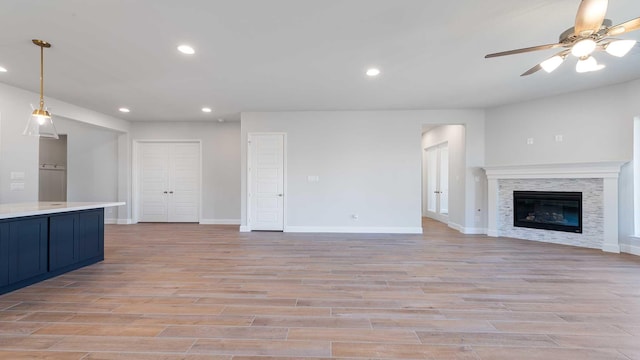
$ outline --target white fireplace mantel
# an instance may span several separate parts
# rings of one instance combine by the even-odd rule
[[[618,179],[621,167],[626,162],[606,162],[584,163],[504,166],[489,166],[484,168],[488,179],[488,224],[487,235],[495,237],[500,236],[498,222],[498,204],[499,180],[504,179],[584,179],[588,178],[603,179],[603,189],[604,235],[602,251],[620,253],[620,248],[618,238]]]

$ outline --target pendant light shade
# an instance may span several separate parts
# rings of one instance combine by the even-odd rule
[[[58,134],[53,123],[52,116],[51,114],[44,105],[43,83],[44,73],[43,56],[44,48],[50,48],[51,44],[41,40],[34,39],[32,40],[34,44],[40,47],[40,96],[39,107],[37,108],[32,105],[32,112],[29,118],[23,134],[32,136],[53,138],[58,139]]]

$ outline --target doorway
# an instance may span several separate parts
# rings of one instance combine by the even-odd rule
[[[138,163],[136,167],[138,210],[138,222],[200,222],[201,152],[201,146],[199,141],[150,141],[148,142],[138,142],[137,151]]]
[[[259,134],[255,133],[248,136],[248,193],[248,225],[251,230],[284,231],[285,217],[285,174],[286,168],[285,153],[285,134],[278,133]]]
[[[449,146],[447,142],[425,149],[426,165],[426,176],[425,180],[426,184],[426,216],[442,222],[448,222],[449,216]]]
[[[39,140],[39,185],[38,200],[45,202],[67,202],[67,135],[59,135],[59,139],[41,137]]]

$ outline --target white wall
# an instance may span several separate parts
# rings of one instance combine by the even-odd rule
[[[67,201],[102,201],[113,202],[118,201],[118,132],[67,119],[58,118],[55,123],[59,134],[67,134]],[[105,213],[105,219],[110,221],[116,218],[113,208],[106,208]]]
[[[427,195],[426,182],[427,171],[426,164],[426,149],[446,142],[448,144],[449,156],[449,162],[448,166],[449,172],[449,181],[448,185],[449,191],[449,222],[450,226],[459,229],[463,226],[465,218],[465,178],[466,174],[465,157],[465,127],[461,125],[447,125],[434,128],[422,135],[423,174],[423,215],[426,214]]]
[[[38,94],[6,85],[0,83],[0,203],[29,202],[38,201],[38,174],[39,138],[21,135],[30,112],[30,105],[38,100]],[[128,130],[128,122],[53,99],[44,98],[54,116],[54,122],[59,132],[69,134],[69,149],[68,156],[70,168],[72,159],[78,159],[90,144],[100,144],[111,140],[105,140],[104,136],[111,137],[114,133]],[[68,185],[69,199],[87,201],[96,199],[110,201],[113,185],[110,174],[104,178],[95,178],[95,183],[85,188],[84,181],[72,176],[70,171]],[[25,172],[25,189],[21,191],[9,191],[10,175],[12,171]],[[114,164],[110,150],[98,150],[97,160],[109,162],[103,165],[111,172]],[[103,187],[108,189],[103,194],[110,199],[97,197]],[[87,161],[74,160],[80,168],[86,166]],[[71,139],[79,139],[73,144],[78,144],[79,148],[71,144]],[[80,120],[84,125],[68,119]],[[107,136],[105,131],[113,134]]]
[[[486,163],[491,166],[509,165],[552,164],[611,161],[631,161],[633,154],[633,120],[640,112],[640,104],[637,100],[640,92],[640,80],[627,83],[586,91],[574,93],[489,109],[486,113]],[[619,184],[619,227],[621,244],[634,242],[631,237],[633,226],[633,197],[633,173],[631,165],[627,164],[621,170]],[[563,142],[555,142],[555,135],[563,135]],[[534,144],[527,145],[527,138],[534,138]]]
[[[137,122],[132,123],[130,137],[133,141],[138,140],[202,140],[203,165],[202,174],[202,206],[201,223],[240,224],[240,124],[236,122],[213,123],[195,122],[188,123],[182,122]]]
[[[477,152],[470,156],[466,154],[467,172],[475,171],[469,166],[483,166],[484,138],[484,112],[474,110],[438,110],[434,111],[369,111],[242,113],[242,225],[246,225],[246,204],[247,134],[253,132],[283,132],[287,134],[287,218],[286,231],[360,231],[411,232],[419,231],[421,227],[421,132],[422,124],[465,124],[475,130],[467,141],[467,148]],[[465,176],[464,203],[475,207],[476,191],[485,191],[467,183],[469,177]],[[474,218],[464,214],[463,227],[475,227]],[[320,177],[320,182],[309,183],[306,178],[311,175]],[[352,219],[351,214],[359,214],[359,220]]]
[[[636,100],[628,94],[629,83],[615,86],[557,96],[495,108],[487,110],[486,136],[486,160],[488,166],[572,163],[606,161],[628,161],[632,159],[633,115],[629,109],[629,105]],[[563,135],[563,142],[555,142],[555,135]],[[527,144],[527,138],[533,138],[534,142],[531,146]]]

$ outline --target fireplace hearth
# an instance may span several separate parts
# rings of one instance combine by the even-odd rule
[[[514,227],[521,227],[578,233],[582,233],[582,192],[533,191],[513,191],[514,219]]]

